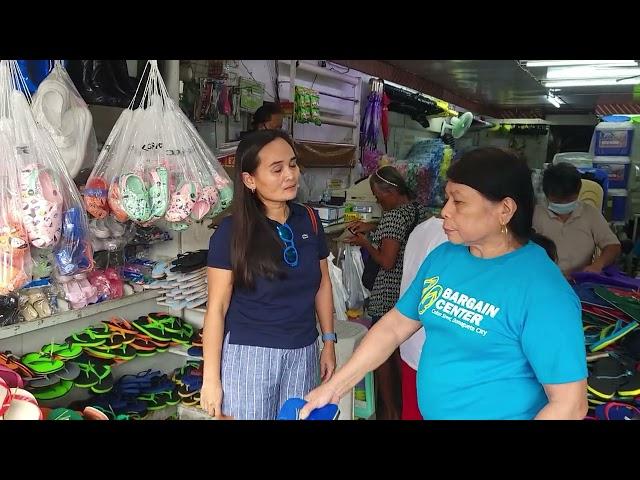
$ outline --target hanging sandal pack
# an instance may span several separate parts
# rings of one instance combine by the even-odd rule
[[[87,182],[87,191],[95,196],[85,195],[85,203],[89,213],[98,218],[109,211],[120,221],[131,220],[140,226],[149,226],[164,218],[172,229],[181,231],[187,229],[193,220],[198,221],[227,207],[232,197],[231,181],[201,138],[179,107],[169,96],[155,60],[150,60],[145,68],[144,82],[137,87],[142,93],[139,107],[133,111],[133,102],[122,114],[103,149]]]

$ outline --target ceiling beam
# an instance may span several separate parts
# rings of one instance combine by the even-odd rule
[[[331,61],[345,66],[413,89],[432,96],[468,110],[475,114],[482,115],[496,116],[498,110],[493,107],[461,96],[452,91],[445,88],[420,76],[414,74],[383,61],[377,60],[331,60]]]

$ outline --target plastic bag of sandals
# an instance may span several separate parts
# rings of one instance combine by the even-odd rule
[[[19,306],[19,296],[15,293],[11,293],[6,295],[0,295],[0,327],[3,327],[11,325],[20,321]]]
[[[0,110],[6,113],[2,129],[9,140],[18,175],[22,220],[30,244],[36,248],[53,248],[56,269],[63,275],[70,275],[88,271],[93,267],[91,246],[88,236],[88,223],[80,195],[68,172],[60,153],[48,132],[34,120],[30,105],[31,99],[20,71],[15,60],[1,60],[0,65]]]
[[[139,84],[139,89],[144,88],[139,108],[134,111],[129,127],[131,132],[130,145],[125,149],[117,184],[111,182],[109,196],[117,189],[120,204],[130,219],[140,226],[149,226],[164,218],[172,229],[180,231],[187,229],[193,222],[201,220],[211,213],[224,200],[223,204],[230,202],[232,195],[231,181],[204,143],[195,129],[185,118],[178,105],[169,96],[155,60],[150,60],[145,67],[144,84]]]
[[[19,173],[14,160],[14,152],[12,143],[9,135],[5,130],[8,126],[9,120],[3,116],[0,120],[0,294],[5,295],[18,289],[31,280],[31,260],[28,237],[21,215],[22,207],[20,197]]]
[[[55,310],[51,303],[51,299],[47,292],[47,288],[36,287],[20,290],[20,312],[25,321],[32,321],[38,319],[49,317],[55,313]]]

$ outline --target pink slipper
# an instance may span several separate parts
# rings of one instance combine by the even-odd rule
[[[69,301],[73,309],[76,309],[84,307],[87,305],[86,299],[77,281],[73,280],[63,284],[63,289],[65,293],[65,299]]]
[[[165,216],[166,220],[170,222],[180,222],[184,220],[189,216],[198,197],[198,186],[192,182],[184,182],[171,196],[170,204]]]
[[[4,380],[9,388],[23,388],[24,385],[22,377],[16,372],[3,365],[0,365],[0,379]]]
[[[20,181],[23,216],[23,222],[32,245],[38,248],[45,248],[53,246],[59,241],[62,228],[62,209],[63,199],[48,173],[38,166],[31,164],[20,170]]]
[[[218,193],[217,189],[213,186],[205,186],[202,190],[197,200],[192,209],[191,213],[191,217],[196,220],[199,221],[203,219],[218,200]]]

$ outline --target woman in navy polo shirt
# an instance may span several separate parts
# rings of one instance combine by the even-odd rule
[[[201,406],[215,417],[230,416],[236,419],[275,419],[283,403],[290,397],[303,397],[320,382],[330,378],[335,368],[332,289],[329,277],[327,258],[329,253],[319,217],[313,209],[291,202],[297,195],[299,173],[292,141],[286,133],[276,130],[263,130],[250,133],[241,141],[236,154],[236,186],[233,203],[233,215],[224,219],[210,240],[208,259],[208,299],[203,336],[204,376],[201,397]],[[323,333],[324,346],[318,362],[316,313]]]

